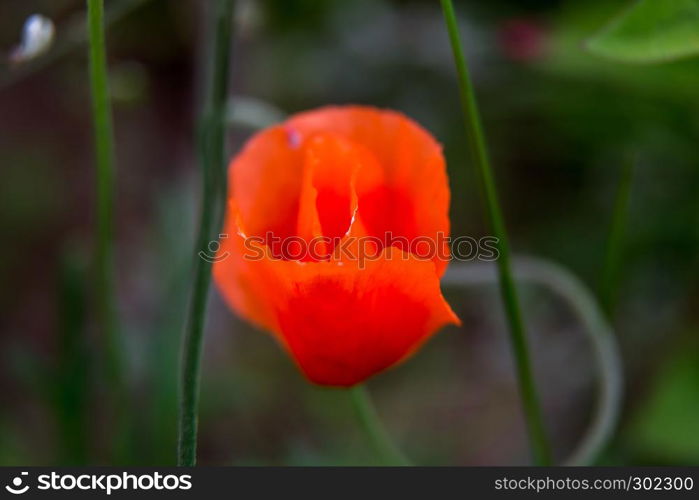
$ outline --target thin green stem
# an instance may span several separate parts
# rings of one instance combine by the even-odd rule
[[[499,202],[473,86],[461,45],[456,18],[451,0],[441,0],[442,7],[458,73],[461,102],[466,123],[469,140],[475,163],[478,169],[485,197],[487,214],[491,230],[498,241],[499,258],[497,259],[500,288],[509,327],[511,342],[516,365],[517,377],[534,460],[537,465],[547,465],[551,463],[551,454],[544,426],[535,386],[525,332],[510,262],[510,253],[506,230]]]
[[[608,317],[612,317],[615,304],[617,284],[624,239],[633,174],[637,158],[636,154],[630,154],[624,161],[614,204],[612,218],[606,250],[605,259],[599,291],[600,300],[603,308]]]
[[[115,300],[113,288],[113,214],[115,181],[113,125],[108,84],[105,43],[104,16],[103,0],[87,0],[88,24],[89,61],[96,156],[97,226],[95,261],[96,285],[95,291],[98,322],[105,342],[106,366],[115,404],[115,414],[119,416],[124,405],[124,385],[121,350],[119,343],[116,323]]]
[[[200,223],[194,258],[194,275],[187,320],[183,339],[180,390],[180,406],[178,438],[178,465],[191,466],[196,464],[196,446],[201,354],[209,287],[211,279],[211,260],[200,257],[208,255],[210,242],[217,241],[222,218],[226,190],[225,173],[225,124],[226,102],[229,78],[229,67],[233,14],[233,0],[217,0],[212,10],[214,39],[211,45],[211,58],[206,87],[206,92],[199,130],[199,158],[203,176]]]
[[[403,466],[410,465],[410,463],[397,447],[389,435],[382,423],[367,391],[363,385],[358,385],[349,389],[353,405],[363,429],[371,441],[376,451],[386,465],[396,465]]]

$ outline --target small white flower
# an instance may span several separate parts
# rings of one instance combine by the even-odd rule
[[[53,42],[55,31],[54,23],[48,18],[38,14],[34,14],[27,18],[23,26],[21,43],[13,50],[10,56],[10,60],[16,63],[28,61],[47,51]]]

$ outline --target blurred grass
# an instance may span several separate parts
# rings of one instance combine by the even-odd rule
[[[623,260],[623,246],[628,216],[629,204],[634,168],[639,159],[633,153],[629,153],[622,163],[618,186],[612,210],[611,221],[604,263],[602,269],[599,291],[601,303],[608,317],[612,317],[617,297],[617,286],[620,270]]]
[[[55,408],[58,425],[57,433],[61,441],[60,446],[61,451],[57,463],[65,465],[89,465],[89,400],[91,392],[90,378],[93,367],[87,342],[86,315],[87,274],[82,259],[76,257],[80,254],[74,250],[67,250],[61,263],[58,295],[60,315],[58,363],[51,386],[54,390]]]

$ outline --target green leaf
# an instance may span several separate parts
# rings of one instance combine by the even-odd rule
[[[699,415],[699,346],[696,341],[684,344],[672,354],[660,368],[653,385],[645,400],[637,409],[635,418],[631,418],[626,437],[630,447],[654,464],[699,464],[699,434],[697,430],[697,415]],[[696,338],[695,332],[691,333]]]
[[[638,0],[614,19],[604,28],[585,42],[587,49],[594,54],[622,62],[639,63],[661,62],[699,55],[699,0]]]

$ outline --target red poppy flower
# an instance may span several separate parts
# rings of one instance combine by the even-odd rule
[[[312,382],[325,385],[350,386],[406,358],[443,325],[460,323],[440,292],[439,280],[448,261],[449,189],[441,147],[424,129],[400,113],[356,106],[324,108],[303,113],[254,135],[231,163],[229,170],[229,196],[224,233],[213,271],[218,288],[233,309],[253,323],[273,333]],[[414,246],[419,243],[436,251],[429,256],[419,255]]]

